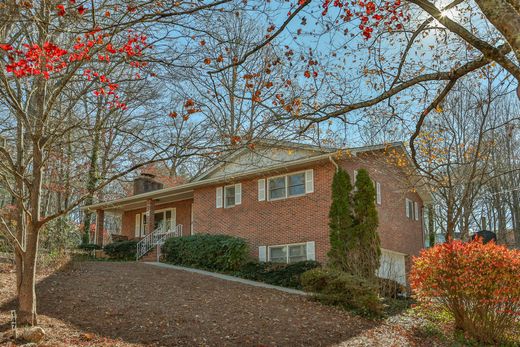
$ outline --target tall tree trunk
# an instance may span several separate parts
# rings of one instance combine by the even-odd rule
[[[20,277],[18,280],[18,297],[19,303],[17,315],[18,317],[18,323],[21,325],[37,325],[36,296],[35,288],[36,272],[36,263],[38,248],[38,238],[39,230],[32,225],[27,228],[27,249],[22,260],[21,267]]]
[[[435,239],[434,220],[434,210],[432,205],[430,204],[428,207],[428,230],[429,242],[429,246],[432,247],[435,245]]]
[[[94,198],[94,193],[97,185],[98,179],[98,161],[100,146],[101,111],[96,114],[94,130],[94,136],[90,158],[89,169],[88,173],[87,186],[88,195],[85,201],[85,205],[89,205],[93,204]],[[88,210],[84,212],[83,225],[83,243],[86,244],[90,242],[90,226],[92,217],[92,213]]]
[[[41,134],[33,135],[32,146],[32,181],[30,187],[30,205],[31,217],[25,231],[27,241],[26,245],[26,249],[22,257],[22,268],[18,282],[19,283],[18,292],[19,305],[18,310],[18,320],[21,325],[33,325],[37,324],[36,299],[35,287],[36,271],[36,262],[38,251],[38,245],[39,233],[41,226],[41,192],[42,184],[43,156],[42,143],[40,142]]]

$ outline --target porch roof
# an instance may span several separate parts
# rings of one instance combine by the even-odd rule
[[[226,183],[259,175],[265,173],[271,173],[275,172],[280,173],[314,162],[329,160],[333,153],[327,153],[327,154],[310,157],[267,167],[219,177],[206,179],[199,181],[195,181],[173,187],[158,190],[114,200],[81,207],[82,210],[96,211],[100,209],[109,212],[114,212],[130,210],[145,207],[147,199],[153,199],[158,204],[191,199],[193,198],[193,190],[200,187],[209,186],[221,183]]]

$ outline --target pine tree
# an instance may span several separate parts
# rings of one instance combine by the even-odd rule
[[[354,225],[352,229],[352,233],[357,238],[358,248],[356,254],[353,254],[353,259],[356,264],[356,271],[358,275],[367,279],[375,279],[377,269],[379,268],[381,252],[380,247],[380,239],[377,231],[378,223],[378,215],[375,203],[376,194],[374,184],[370,178],[366,169],[359,170],[356,178],[355,189],[353,196],[353,209]]]
[[[346,171],[340,168],[334,175],[332,185],[332,202],[329,213],[329,226],[330,250],[328,254],[330,265],[340,270],[348,271],[348,244],[350,244],[348,232],[352,227],[353,219],[352,219],[351,196],[352,186],[350,182],[350,177]]]

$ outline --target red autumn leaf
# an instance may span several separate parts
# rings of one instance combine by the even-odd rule
[[[186,108],[191,107],[193,107],[195,103],[194,103],[193,99],[187,99],[184,105]]]
[[[209,58],[205,58],[204,61],[205,64],[207,65],[211,64],[211,59]]]
[[[56,6],[58,16],[64,16],[66,12],[65,13],[65,9],[64,5],[60,4]]]
[[[83,5],[82,5],[78,7],[78,12],[81,16],[82,15],[85,13],[86,9]]]
[[[309,71],[307,69],[304,73],[304,75],[306,78],[310,78],[310,76],[311,76]]]
[[[11,45],[7,44],[0,44],[0,49],[7,51],[13,50],[13,47]]]

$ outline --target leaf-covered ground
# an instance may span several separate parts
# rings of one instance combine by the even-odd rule
[[[39,323],[48,333],[42,346],[281,346],[380,345],[384,346],[393,345],[423,345],[423,341],[401,326],[366,320],[332,307],[325,306],[301,296],[288,294],[273,290],[253,287],[187,272],[155,267],[140,263],[90,262],[75,262],[62,271],[41,276],[37,287]],[[15,307],[14,298],[14,271],[4,265],[0,270],[0,345],[8,343],[2,333],[8,329],[9,310]]]

